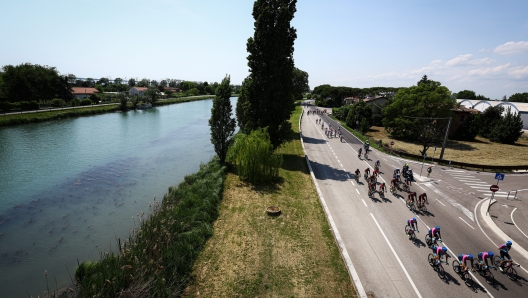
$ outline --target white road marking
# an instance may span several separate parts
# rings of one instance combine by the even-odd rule
[[[471,183],[465,183],[463,184],[470,185],[477,185],[475,186],[490,185],[487,183],[483,182],[471,181]],[[460,181],[462,181],[461,179]]]
[[[356,188],[357,193],[360,194],[359,190]]]
[[[464,172],[466,171],[460,170],[445,170],[443,171],[450,172]]]
[[[496,193],[494,197],[508,197],[508,195],[497,194]],[[492,194],[487,193],[482,195],[486,196],[490,196],[491,198]]]
[[[350,179],[350,176],[347,174],[346,174],[349,179]]]
[[[367,207],[368,207],[365,201],[364,200],[363,198],[362,200],[364,204],[366,208]]]
[[[488,189],[488,191],[490,187],[486,185],[487,186],[483,185],[481,186],[469,186],[472,188],[479,188]]]
[[[514,220],[513,218],[513,214],[517,208],[515,208],[511,213],[511,218],[513,223],[517,228],[524,236],[528,238],[528,236],[516,225]]]
[[[435,201],[443,205],[443,206],[447,206],[439,200],[437,200]]]
[[[426,183],[423,185],[425,185],[431,189],[441,197],[445,199],[447,201],[454,207],[458,209],[474,222],[474,216],[472,212],[457,202],[453,199],[446,195],[430,183]]]
[[[391,244],[383,231],[375,218],[371,212],[370,214],[377,226],[386,241],[397,260],[404,272],[418,297],[422,297],[416,286],[407,271],[402,262],[396,253],[396,252]]]
[[[460,217],[459,218],[470,227],[473,229],[474,229],[472,226],[463,219]]]

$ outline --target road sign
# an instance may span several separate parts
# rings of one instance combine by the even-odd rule
[[[501,173],[496,173],[495,178],[497,180],[504,180],[505,174]]]
[[[393,146],[394,145],[394,141],[391,141],[390,145]]]
[[[499,186],[497,185],[491,185],[490,188],[491,191],[494,192],[498,191],[499,190]]]

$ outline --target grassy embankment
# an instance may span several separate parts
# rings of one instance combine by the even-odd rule
[[[444,154],[444,160],[456,161],[482,165],[528,165],[528,138],[522,136],[514,145],[495,143],[488,140],[488,139],[477,136],[473,142],[466,141],[448,140]],[[371,127],[364,137],[357,131],[347,126],[344,121],[340,121],[332,117],[336,121],[346,128],[363,141],[368,138],[373,146],[380,148],[376,145],[381,139],[384,144],[390,144],[391,140],[395,142],[393,149],[399,150],[418,155],[423,148],[419,143],[408,140],[392,138],[384,127]],[[429,162],[433,156],[434,147],[436,144],[437,148],[434,158],[437,159],[440,154],[442,143],[438,143],[431,146],[427,153]]]
[[[213,234],[212,224],[218,216],[218,206],[222,198],[225,179],[225,169],[221,167],[216,158],[201,167],[198,172],[188,176],[176,187],[171,187],[161,202],[154,200],[150,206],[150,214],[146,216],[142,214],[134,220],[138,222],[128,240],[121,244],[125,247],[119,252],[102,252],[100,261],[83,263],[76,269],[75,276],[79,286],[78,297],[168,297],[179,296],[187,284],[194,261],[208,238]]]
[[[220,206],[220,216],[214,224],[214,235],[209,240],[194,266],[191,285],[185,290],[184,297],[268,297],[272,296],[287,297],[355,297],[356,293],[329,227],[307,167],[298,133],[298,122],[302,108],[298,106],[291,120],[295,131],[291,140],[279,150],[284,156],[284,162],[280,172],[281,182],[273,185],[253,186],[240,181],[238,177],[230,172],[227,176],[223,200]],[[271,205],[279,206],[283,213],[278,217],[269,217],[264,209]]]
[[[29,123],[33,123],[65,118],[74,117],[87,116],[99,114],[115,112],[119,111],[119,107],[118,103],[113,105],[101,106],[94,107],[90,106],[82,107],[77,107],[74,109],[68,108],[68,109],[53,111],[44,111],[29,113],[0,115],[0,127],[5,126],[15,125]],[[170,98],[166,100],[159,100],[156,105],[159,106],[180,103],[201,100],[213,98],[215,96],[207,95],[205,96],[196,96],[188,97]],[[130,104],[128,108],[132,108]]]

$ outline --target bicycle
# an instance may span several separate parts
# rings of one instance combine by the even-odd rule
[[[425,242],[428,246],[430,249],[433,245],[437,245],[437,241],[443,242],[442,241],[441,239],[437,239],[436,237],[431,238],[428,233],[425,237]]]
[[[403,186],[403,191],[406,192],[410,192],[410,188],[409,185],[404,183]]]
[[[442,265],[442,264],[441,260],[435,260],[434,257],[435,257],[431,252],[428,256],[428,261],[429,263],[437,272],[440,278],[443,279],[445,278],[445,271]],[[449,254],[447,257],[449,258]],[[448,262],[445,263],[448,264]]]
[[[405,233],[409,235],[409,237],[411,240],[416,239],[416,235],[413,228],[412,229],[409,225],[405,225]]]
[[[366,172],[364,175],[364,179],[367,180],[368,180],[368,176]]]
[[[494,277],[489,268],[489,266],[484,265],[484,263],[481,264],[480,261],[476,260],[473,261],[473,262],[475,270],[483,277],[485,278],[487,283],[491,285],[493,285],[494,281]],[[496,269],[496,267],[493,266],[491,267]]]
[[[359,175],[355,175],[356,184],[357,182],[359,185]]]
[[[513,267],[513,260],[509,259],[511,260],[505,261],[504,266],[500,267],[503,268],[503,273],[506,273],[509,279],[513,281],[516,281],[518,277],[516,271]],[[494,261],[495,267],[499,268],[499,265],[501,261],[505,259],[498,257],[500,256],[494,256]],[[518,267],[521,266],[518,264],[514,264]]]
[[[390,188],[390,192],[393,194],[397,193],[396,192],[396,188],[395,187],[391,185]]]
[[[469,286],[473,285],[472,284],[472,279],[468,269],[467,267],[466,270],[462,270],[462,268],[461,264],[458,260],[454,260],[452,263],[453,270],[464,280],[466,285]]]
[[[380,196],[380,198],[384,199],[385,198],[384,191],[378,191],[378,192]]]
[[[406,205],[410,210],[414,212],[415,210],[416,212],[416,209],[414,201],[413,200],[410,204],[407,200]]]
[[[418,203],[418,210],[422,212],[427,212],[427,209],[424,203]]]

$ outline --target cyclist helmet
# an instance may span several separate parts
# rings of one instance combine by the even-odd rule
[[[490,251],[489,250],[488,255],[489,257],[493,257],[494,255],[494,253]]]
[[[440,226],[436,226],[436,230],[440,231]]]
[[[471,261],[473,259],[473,255],[471,254],[469,254],[468,257]]]
[[[442,247],[442,251],[445,252],[447,251],[447,249],[444,245],[444,247]]]
[[[511,246],[512,244],[512,243],[509,239],[506,243],[507,246]]]
[[[412,221],[416,222],[418,220],[416,218],[412,218]]]

